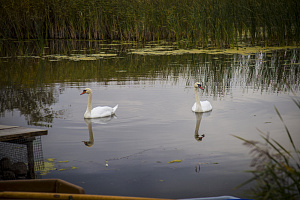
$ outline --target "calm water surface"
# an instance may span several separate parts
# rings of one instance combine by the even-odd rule
[[[42,145],[44,162],[53,164],[56,169],[48,171],[39,178],[59,178],[83,187],[88,194],[136,196],[173,198],[185,198],[230,195],[242,197],[244,188],[235,191],[233,188],[252,176],[244,171],[250,168],[251,158],[248,148],[232,135],[237,135],[247,139],[260,140],[259,129],[289,148],[289,143],[284,128],[275,111],[274,106],[279,110],[296,143],[300,144],[299,126],[300,112],[290,97],[299,99],[299,71],[300,55],[297,49],[247,55],[204,54],[156,55],[141,55],[115,48],[103,46],[91,50],[79,49],[71,54],[47,53],[40,57],[4,57],[0,58],[1,76],[1,113],[0,124],[40,128],[48,130],[48,135],[42,137]],[[93,90],[93,107],[98,105],[119,106],[115,116],[111,118],[87,120],[83,118],[87,103],[88,95],[79,95],[86,86]],[[214,108],[212,112],[201,114],[192,113],[191,108],[195,101],[193,84],[200,81],[206,89],[198,92],[201,100],[209,100]],[[55,158],[55,162],[50,162],[48,158]],[[179,159],[180,163],[168,163]],[[95,54],[106,54],[94,58]],[[65,59],[58,56],[70,56]]]

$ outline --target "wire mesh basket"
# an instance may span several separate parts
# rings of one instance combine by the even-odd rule
[[[0,141],[0,179],[3,180],[21,179],[32,178],[30,179],[38,178],[35,172],[40,171],[44,169],[44,165],[42,147],[41,136],[35,136],[33,137],[28,137],[24,138],[5,141]]]

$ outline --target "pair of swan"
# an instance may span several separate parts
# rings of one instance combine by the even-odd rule
[[[98,118],[105,117],[109,116],[114,115],[118,107],[118,105],[112,108],[107,106],[99,106],[92,109],[91,110],[92,96],[92,90],[89,88],[85,88],[81,94],[81,95],[86,94],[88,94],[88,102],[86,111],[84,115],[84,118]],[[192,108],[193,113],[194,112],[198,112],[202,113],[203,112],[207,112],[212,110],[212,106],[209,101],[200,101],[198,93],[198,88],[202,89],[203,90],[200,83],[198,83],[198,82],[194,84],[194,89],[196,101]]]

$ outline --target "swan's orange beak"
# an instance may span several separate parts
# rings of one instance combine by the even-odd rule
[[[199,83],[198,86],[200,89],[204,90]]]
[[[82,95],[86,93],[86,90],[82,90],[84,91],[79,95]]]

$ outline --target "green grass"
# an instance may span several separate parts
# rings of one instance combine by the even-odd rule
[[[179,44],[198,46],[236,47],[239,40],[256,45],[299,45],[300,33],[300,3],[296,0],[276,0],[272,1],[266,0],[69,0],[59,1],[51,0],[47,1],[33,0],[24,1],[20,0],[2,0],[0,6],[0,38],[21,40],[28,39],[75,39],[136,41],[141,42],[163,40],[175,41]]]
[[[259,131],[264,142],[252,141],[236,136],[235,137],[243,141],[245,145],[251,149],[251,152],[254,157],[251,166],[256,169],[248,172],[253,173],[253,177],[239,186],[238,188],[243,186],[253,181],[257,182],[255,185],[248,193],[249,197],[255,199],[291,199],[300,199],[300,152],[297,148],[286,125],[285,124],[283,118],[275,106],[276,112],[283,124],[293,151],[290,151],[268,135],[259,130]],[[293,99],[293,100],[300,110],[300,101]]]

